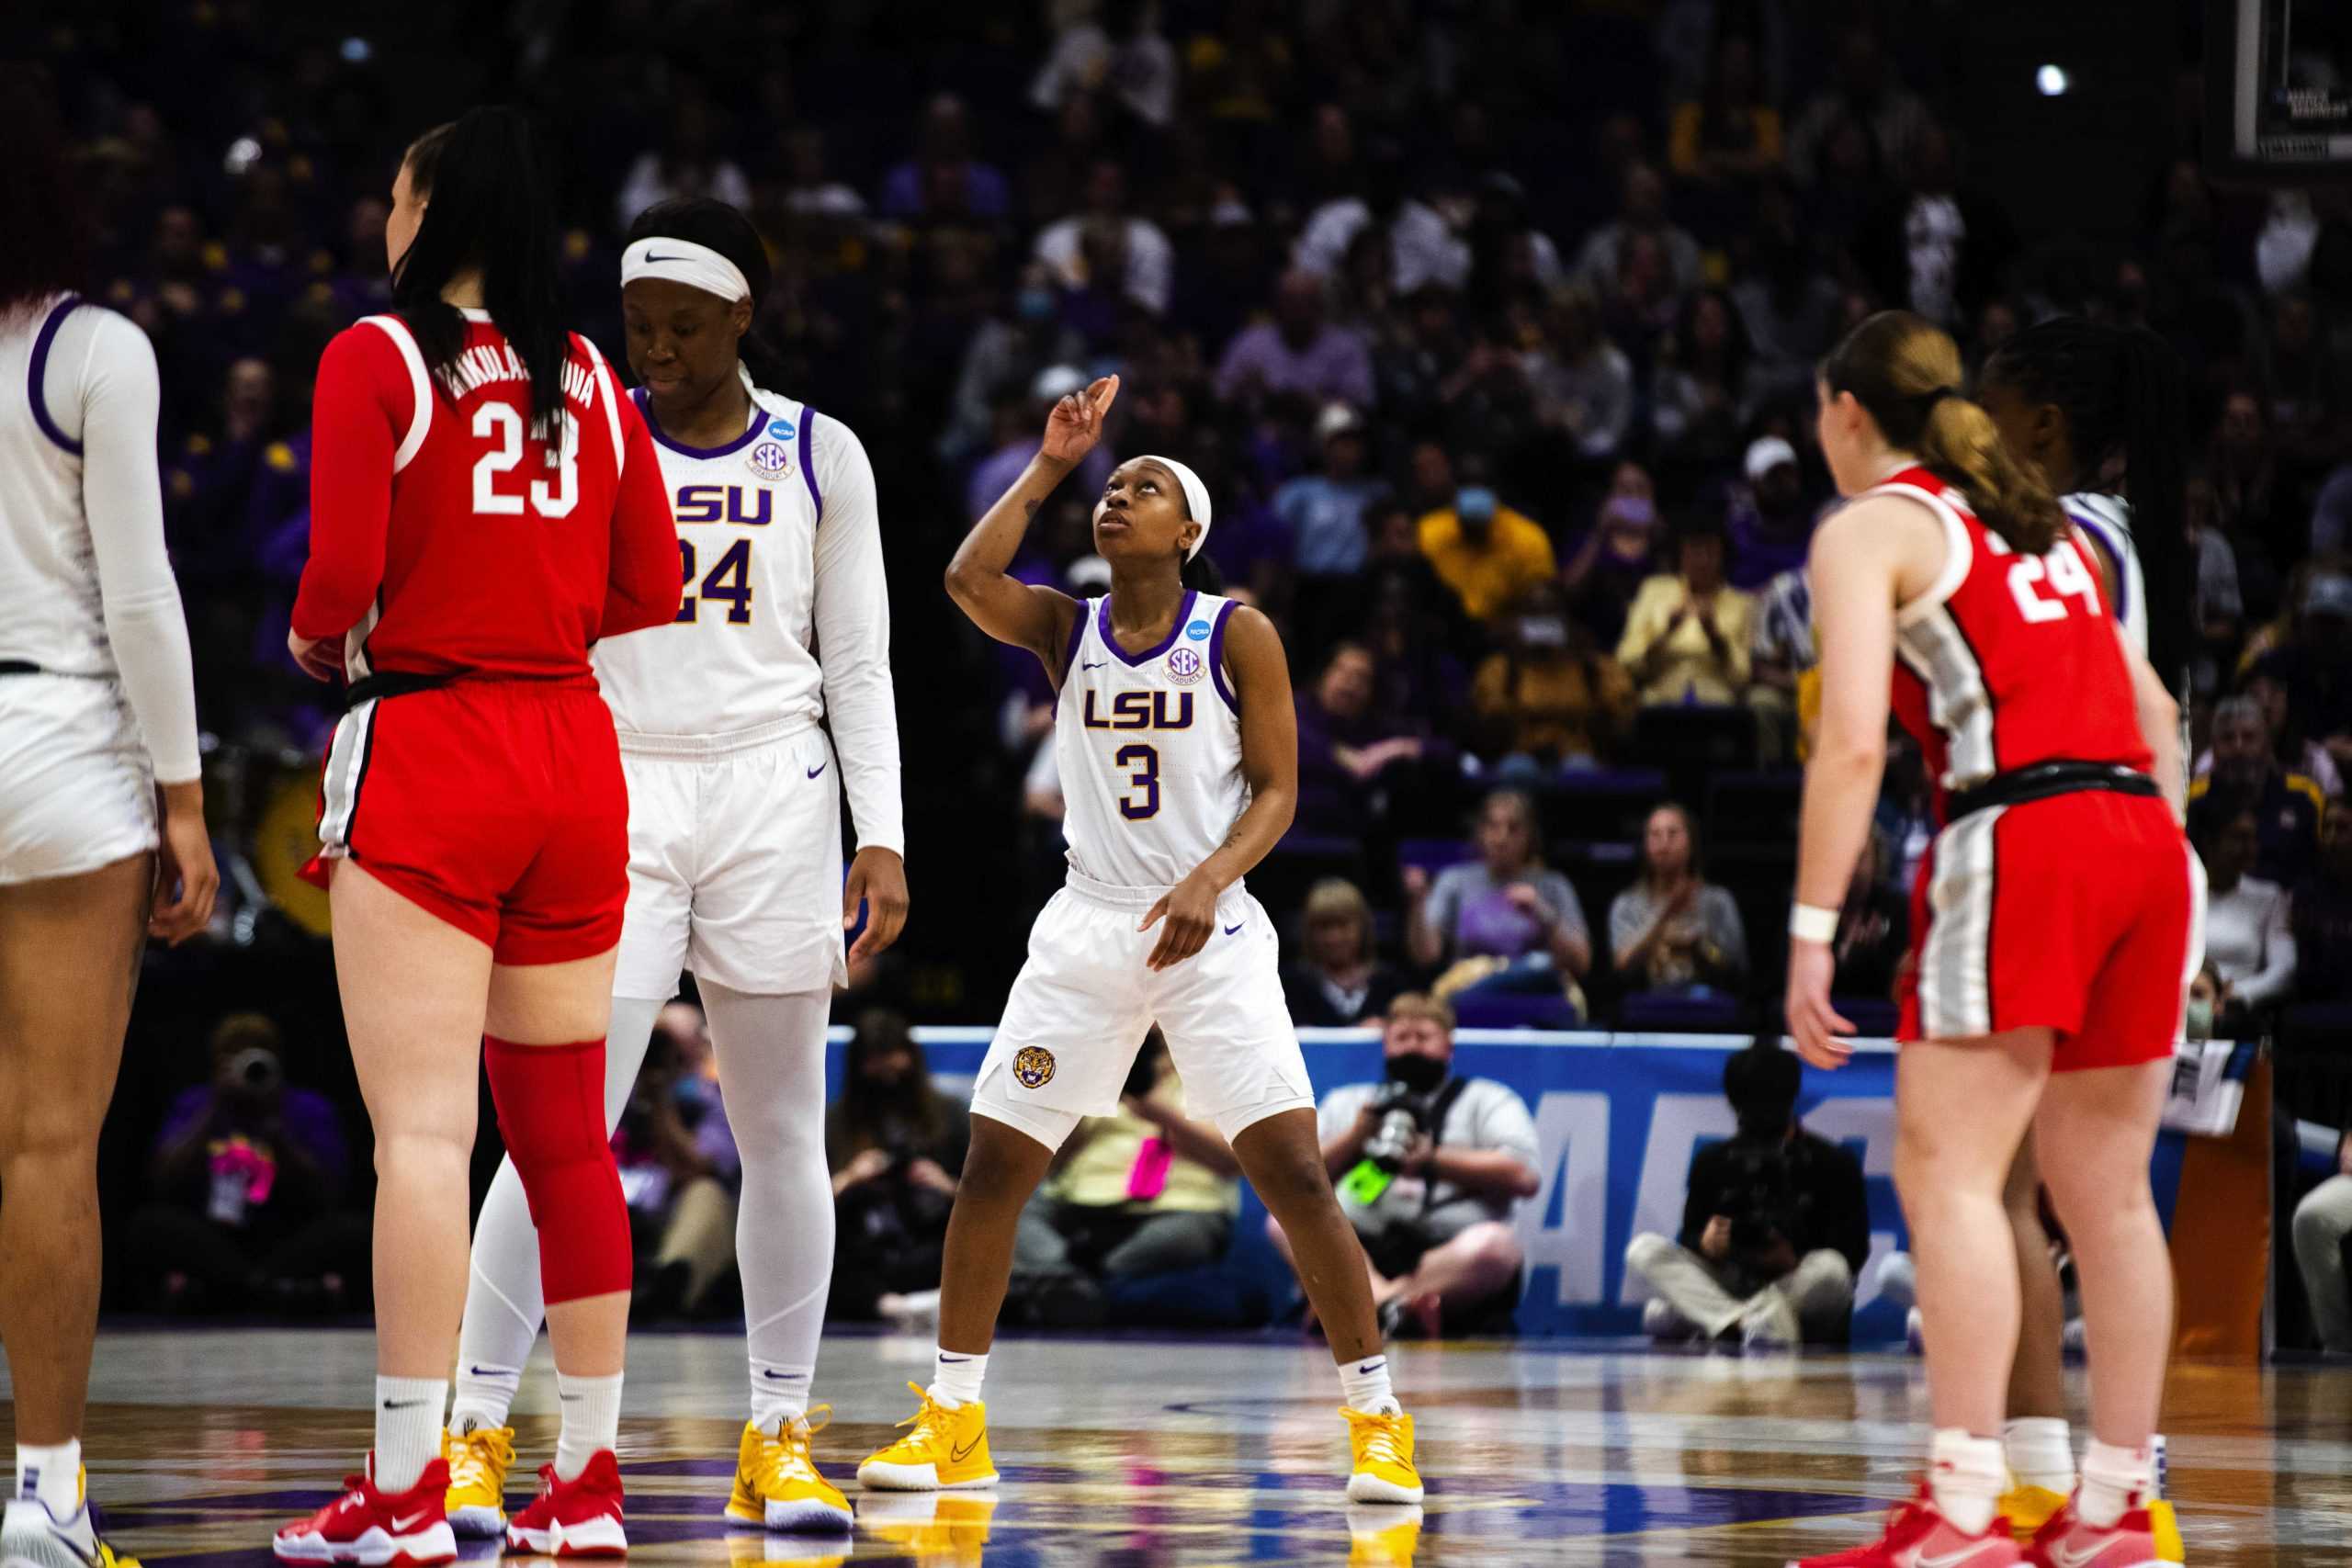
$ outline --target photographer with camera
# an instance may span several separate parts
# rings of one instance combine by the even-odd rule
[[[939,1092],[931,1080],[925,1057],[903,1015],[877,1007],[861,1014],[847,1049],[842,1091],[826,1116],[826,1146],[836,1211],[835,1266],[828,1315],[853,1322],[885,1317],[913,1323],[935,1316],[945,1230],[971,1134],[964,1101]]]
[[[1656,1293],[1645,1314],[1645,1327],[1655,1338],[1718,1340],[1736,1334],[1751,1348],[1843,1343],[1848,1337],[1857,1278],[1868,1257],[1871,1233],[1860,1163],[1845,1148],[1804,1132],[1794,1114],[1802,1076],[1801,1061],[1772,1040],[1759,1040],[1726,1061],[1722,1087],[1738,1119],[1735,1137],[1699,1149],[1690,1168],[1680,1240],[1649,1233],[1636,1237],[1627,1252],[1626,1267]]]
[[[1517,1202],[1536,1193],[1538,1148],[1532,1116],[1524,1101],[1503,1083],[1453,1073],[1454,1015],[1447,1005],[1422,994],[1407,994],[1391,1004],[1383,1037],[1386,1073],[1382,1082],[1343,1086],[1326,1095],[1317,1111],[1324,1156],[1346,1212],[1363,1246],[1384,1332],[1393,1337],[1413,1331],[1433,1337],[1448,1326],[1456,1331],[1508,1311],[1515,1303],[1523,1255],[1510,1224]],[[1286,1259],[1291,1256],[1285,1236],[1270,1219],[1268,1233]]]
[[[733,1268],[741,1163],[721,1097],[706,1016],[700,1005],[679,998],[663,1006],[611,1142],[631,1221],[633,1250],[638,1260],[631,1320],[640,1324],[682,1315],[698,1317],[719,1303],[712,1289]]]
[[[143,1305],[166,1312],[332,1312],[368,1299],[368,1234],[364,1217],[338,1210],[348,1155],[338,1116],[325,1095],[286,1084],[280,1031],[266,1016],[242,1012],[220,1021],[209,1040],[210,1077],[175,1099],[159,1130],[152,1168],[154,1196],[130,1220],[127,1252]]]

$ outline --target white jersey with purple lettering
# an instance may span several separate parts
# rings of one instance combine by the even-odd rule
[[[1112,637],[1108,597],[1084,602],[1065,651],[1054,741],[1066,805],[1065,831],[1070,868],[1094,882],[1133,888],[1165,888],[1182,880],[1222,845],[1250,798],[1242,763],[1238,703],[1224,660],[1225,635],[1236,601],[1187,592],[1169,636],[1156,648],[1132,654]]]

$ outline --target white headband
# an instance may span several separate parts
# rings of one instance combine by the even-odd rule
[[[1189,466],[1171,458],[1147,454],[1141,460],[1154,462],[1165,468],[1175,476],[1185,497],[1190,518],[1199,525],[1199,533],[1187,553],[1187,561],[1197,556],[1208,536],[1212,514],[1208,492],[1204,483]]]
[[[640,278],[655,278],[676,282],[714,295],[729,302],[750,299],[752,289],[742,271],[720,252],[693,242],[664,236],[653,236],[635,242],[625,250],[621,265],[621,282],[625,286]]]

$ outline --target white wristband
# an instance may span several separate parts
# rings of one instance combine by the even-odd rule
[[[1796,940],[1826,944],[1835,938],[1839,919],[1839,910],[1801,903],[1792,906],[1788,931]]]

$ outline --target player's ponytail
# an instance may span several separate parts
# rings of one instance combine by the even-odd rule
[[[1850,392],[1871,416],[1890,447],[1917,454],[1923,467],[1964,492],[1981,522],[2024,554],[2043,555],[2063,537],[2066,520],[2052,493],[2036,473],[2007,452],[1988,413],[1960,392],[1963,371],[1957,346],[1950,336],[1916,314],[1883,310],[1860,323],[1822,364],[1821,379],[1831,393]]]
[[[703,245],[723,255],[741,272],[750,289],[751,324],[738,343],[738,355],[757,388],[780,392],[789,378],[783,357],[763,337],[759,325],[774,276],[765,244],[749,218],[734,206],[710,197],[686,197],[663,201],[645,209],[632,221],[626,240],[629,244],[650,237],[681,240]]]
[[[442,373],[454,366],[464,346],[464,318],[441,295],[452,281],[467,272],[478,273],[489,314],[529,374],[534,424],[544,438],[564,415],[563,375],[571,346],[560,307],[552,178],[526,115],[512,107],[487,106],[426,132],[410,146],[403,161],[414,194],[427,200],[415,240],[393,266],[392,297],[395,308],[413,332],[430,370]]]
[[[1204,594],[1216,595],[1224,593],[1225,583],[1222,573],[1204,549],[1182,563],[1180,569],[1180,581],[1185,589]]]

